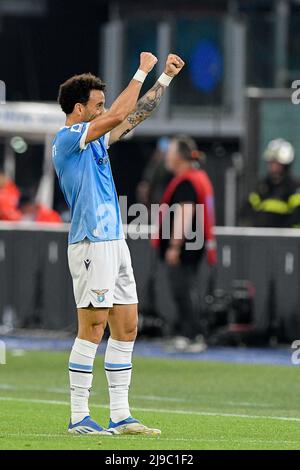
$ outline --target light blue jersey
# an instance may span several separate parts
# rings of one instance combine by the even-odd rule
[[[53,142],[53,162],[64,197],[71,210],[71,226],[69,236],[69,243],[74,244],[86,238],[94,242],[122,239],[124,236],[118,199],[113,179],[107,148],[108,134],[96,140],[85,145],[85,141],[89,123],[81,123],[72,126],[62,128],[56,135]]]

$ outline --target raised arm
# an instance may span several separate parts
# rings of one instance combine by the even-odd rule
[[[161,79],[162,75],[151,89],[138,101],[136,106],[134,109],[119,126],[112,130],[110,134],[109,145],[121,139],[139,124],[149,117],[158,106],[167,87],[166,80]],[[184,63],[180,57],[174,54],[169,54],[166,63],[164,74],[168,76],[170,82],[173,77],[179,74],[184,65]]]
[[[157,58],[152,54],[148,52],[143,52],[140,56],[140,64],[139,69],[127,87],[118,97],[107,112],[96,118],[90,122],[85,142],[87,143],[97,139],[111,130],[123,122],[128,115],[136,105],[143,81],[143,76],[145,77],[152,69],[157,62]]]

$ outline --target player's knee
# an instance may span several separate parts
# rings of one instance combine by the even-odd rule
[[[137,323],[134,324],[130,325],[128,325],[124,330],[124,337],[125,337],[127,341],[134,341],[136,338],[138,329],[137,328]]]
[[[102,338],[106,326],[106,322],[96,322],[98,323],[93,323],[89,325],[79,329],[79,337],[80,337],[94,343],[99,344]]]
[[[106,327],[106,322],[102,322],[100,323],[96,323],[92,324],[90,329],[91,331],[91,335],[95,338],[93,339],[98,339],[98,341],[101,341],[104,331]]]

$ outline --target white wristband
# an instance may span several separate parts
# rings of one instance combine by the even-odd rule
[[[147,75],[148,74],[140,69],[139,68],[133,77],[133,79],[134,79],[142,83],[144,82],[147,76]]]
[[[159,83],[165,86],[169,86],[169,85],[171,82],[173,78],[173,77],[170,76],[164,73],[162,73],[158,79]]]

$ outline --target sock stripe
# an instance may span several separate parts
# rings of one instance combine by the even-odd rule
[[[105,368],[109,368],[113,369],[122,368],[122,369],[127,368],[132,368],[132,363],[122,364],[118,364],[105,362],[105,364],[104,362]]]
[[[89,372],[91,373],[93,369],[93,366],[80,364],[76,363],[69,362],[69,370],[73,369],[77,369],[77,371],[84,372]]]
[[[88,374],[92,375],[92,372],[86,371],[82,371],[71,369],[69,367],[69,372],[79,373],[84,374]],[[84,388],[83,386],[82,388]]]
[[[105,368],[105,371],[109,372],[113,372],[128,371],[132,369],[132,368],[115,369],[111,369]]]

